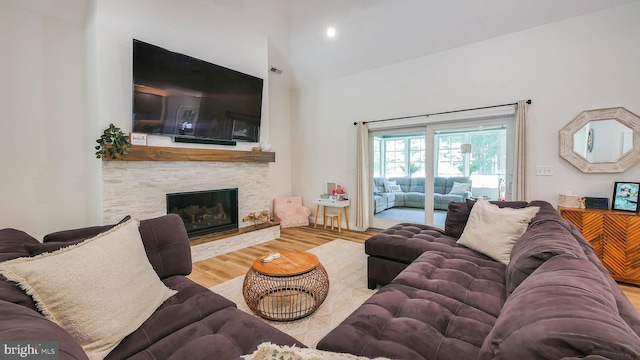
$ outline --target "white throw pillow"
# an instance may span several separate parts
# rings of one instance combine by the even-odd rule
[[[138,229],[138,220],[132,219],[122,224],[76,245],[34,257],[14,259],[0,264],[0,272],[8,279],[15,282],[34,298],[38,307],[44,315],[70,333],[83,348],[90,359],[102,359],[128,335],[141,326],[166,299],[177,293],[164,285],[149,263]]]
[[[528,225],[533,217],[538,213],[540,207],[529,207],[517,209],[511,208],[500,208],[496,205],[489,203],[487,200],[481,199],[476,202],[471,211],[466,225],[460,238],[457,243],[473,249],[490,257],[506,265],[509,263],[511,251],[515,243],[527,229]]]
[[[386,193],[393,192],[390,189],[391,186],[395,186],[397,185],[396,181],[384,181],[383,183],[385,190]]]
[[[449,194],[456,194],[460,195],[469,190],[469,184],[467,183],[462,183],[456,182],[454,181],[453,185],[450,191],[449,190]]]
[[[259,345],[257,349],[254,353],[242,356],[243,360],[279,360],[283,359],[290,360],[390,360],[389,358],[377,357],[373,359],[346,353],[339,353],[308,348],[299,348],[295,346],[286,346],[276,345],[269,342],[266,342]]]
[[[388,192],[396,193],[401,192],[403,192],[400,185],[391,185],[389,186],[389,190]]]

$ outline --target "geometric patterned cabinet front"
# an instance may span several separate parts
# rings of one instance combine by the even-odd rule
[[[574,225],[591,244],[594,248],[596,254],[615,280],[640,285],[640,215],[636,213],[607,210],[570,208],[559,207],[560,215]]]

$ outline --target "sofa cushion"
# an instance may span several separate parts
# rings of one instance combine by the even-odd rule
[[[61,231],[45,235],[43,239],[43,243],[39,243],[34,244],[30,243],[23,245],[29,254],[29,256],[36,256],[48,252],[52,252],[68,246],[75,245],[80,243],[99,234],[107,231],[118,225],[122,224],[131,219],[131,216],[127,215],[117,223],[108,225],[87,227]]]
[[[29,256],[36,256],[44,253],[51,252],[67,247],[71,246],[76,245],[86,240],[87,239],[80,238],[79,239],[67,241],[52,241],[45,243],[29,244],[25,244],[24,247],[28,252]]]
[[[119,223],[114,224],[99,226],[86,227],[56,232],[45,235],[43,239],[43,243],[52,242],[62,242],[75,241],[76,243],[82,240],[85,240],[95,236],[101,233],[109,230],[115,226],[124,223],[132,218],[128,215],[118,222]]]
[[[453,202],[448,205],[447,216],[446,216],[444,233],[450,236],[456,238],[460,237],[465,227],[471,211],[476,202],[475,200],[467,200],[464,202]],[[528,202],[518,201],[510,201],[506,202],[494,201],[489,202],[498,206],[498,207],[523,208],[527,206]]]
[[[543,263],[554,256],[563,255],[586,259],[586,255],[576,238],[567,230],[566,223],[548,203],[541,203],[539,212],[532,220],[529,228],[516,243],[511,252],[511,257],[506,272],[506,290],[508,296],[532,273]]]
[[[319,342],[317,349],[339,352],[347,352],[361,356],[382,356],[397,359],[471,359],[476,357],[484,339],[491,329],[505,300],[504,289],[504,274],[505,266],[481,255],[455,255],[437,251],[430,251],[424,253],[395,278],[392,283],[382,288],[353,313],[341,324]]]
[[[4,229],[0,229],[0,262],[1,262],[21,257],[30,256],[24,246],[26,244],[40,244],[40,242],[23,231],[10,228],[6,228]]]
[[[129,221],[80,244],[36,257],[14,259],[0,264],[0,272],[10,280],[19,283],[26,293],[33,297],[42,313],[49,319],[57,323],[74,337],[91,358],[100,358],[105,356],[127,335],[139,327],[164,301],[175,293],[161,282],[147,259],[138,228],[138,220]]]
[[[237,309],[234,303],[181,275],[176,275],[163,280],[165,285],[179,292],[165,301],[141,326],[128,336],[107,356],[106,360],[115,359],[139,358],[146,359],[234,359],[254,351],[261,342],[268,341],[279,344],[305,346],[295,339],[271,326],[261,319]]]
[[[418,193],[422,193],[424,196],[425,190],[425,178],[423,177],[412,177],[410,182],[410,186],[408,190],[410,192]]]
[[[40,242],[23,231],[10,228],[0,229],[0,262],[6,261],[22,257],[27,257],[30,255],[24,247],[26,244],[33,245],[41,244]],[[33,298],[25,293],[18,287],[16,283],[7,280],[4,276],[0,275],[0,299],[12,303],[24,306],[32,310],[36,310],[36,306]]]
[[[508,298],[494,327],[483,343],[480,359],[544,359],[583,358],[588,357],[614,359],[640,359],[640,338],[622,319],[618,313],[615,300],[606,277],[588,260],[566,255],[559,255],[551,258],[538,267]]]
[[[176,214],[167,214],[156,218],[141,220],[139,228],[140,235],[148,258],[154,270],[161,279],[175,275],[186,275],[190,274],[192,270],[191,249],[186,229],[180,216]]]
[[[365,253],[370,256],[380,257],[408,264],[413,261],[426,251],[441,251],[475,255],[478,253],[457,244],[455,239],[445,235],[441,229],[424,224],[404,223],[394,225],[387,229],[371,237],[365,241]]]
[[[484,200],[479,200],[472,209],[469,218],[462,235],[457,242],[461,245],[469,247],[505,264],[509,263],[511,251],[515,243],[526,230],[531,220],[539,210],[539,207],[528,207],[521,209],[505,208],[501,208]]]

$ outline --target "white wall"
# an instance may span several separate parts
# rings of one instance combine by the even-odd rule
[[[16,227],[38,237],[56,230],[102,223],[102,193],[101,162],[94,158],[93,147],[102,130],[111,122],[129,132],[131,124],[131,38],[137,38],[260,77],[265,79],[263,139],[272,142],[274,151],[289,152],[290,94],[288,75],[269,80],[269,66],[288,69],[288,12],[280,10],[288,5],[288,0],[280,0],[268,6],[278,6],[274,13],[266,13],[266,3],[262,8],[248,3],[218,1],[219,6],[197,0],[172,1],[168,0],[89,0],[86,24],[76,18],[62,20],[22,9],[0,0],[0,77],[0,120],[5,130],[0,135],[1,186],[0,227]],[[276,162],[268,164],[273,196],[290,194],[291,162],[286,153],[277,153]],[[152,137],[149,143],[159,145],[171,145],[166,138]],[[240,144],[237,149],[248,149],[252,144]]]
[[[111,122],[127,131],[131,129],[131,39],[134,38],[202,59],[265,79],[261,141],[271,142],[276,153],[276,162],[270,164],[271,197],[290,195],[291,189],[290,130],[290,100],[289,77],[286,70],[288,64],[285,60],[288,50],[284,37],[288,38],[288,12],[282,11],[280,16],[266,15],[262,8],[238,3],[222,3],[218,6],[193,0],[179,2],[168,0],[134,0],[105,1],[99,0],[94,15],[97,33],[95,37],[97,57],[96,78],[92,85],[95,106],[90,107],[92,122],[104,128]],[[173,146],[168,137],[150,136],[149,145]],[[272,80],[274,74],[268,71],[272,65],[285,70],[285,74]],[[239,142],[235,149],[248,150],[255,144]],[[181,145],[194,147],[227,148],[223,146]],[[287,8],[287,1],[279,1],[279,9]],[[259,18],[263,20],[254,22],[250,28],[246,22]],[[99,212],[97,196],[95,212]],[[270,39],[265,33],[272,34]]]
[[[558,131],[583,110],[621,106],[640,115],[637,91],[640,67],[640,3],[630,5],[587,15],[505,36],[425,57],[300,88],[295,96],[292,114],[293,128],[293,191],[302,194],[307,205],[321,192],[325,181],[332,179],[344,182],[348,192],[355,189],[355,121],[370,120],[515,102],[520,99],[532,99],[533,103],[529,108],[529,156],[527,181],[532,199],[541,199],[556,204],[558,194],[571,190],[577,195],[610,197],[614,180],[635,181],[640,179],[640,167],[635,167],[623,174],[607,174],[585,175],[558,156]],[[539,177],[534,175],[536,166],[552,166],[555,176]]]
[[[270,187],[272,197],[297,195],[292,193],[291,184],[291,92],[292,72],[291,65],[290,12],[291,0],[271,0],[267,1],[257,0],[209,0],[210,3],[214,3],[218,9],[233,17],[236,23],[264,34],[268,35],[268,56],[269,68],[274,67],[284,71],[280,74],[269,72],[269,128],[268,137],[276,156],[276,162],[269,165],[271,183]]]
[[[62,20],[26,10],[0,2],[0,80],[0,168],[0,228],[11,227],[26,231],[39,238],[51,229],[59,229],[85,224],[89,221],[85,199],[91,195],[85,179],[87,158],[92,156],[91,141],[84,136],[86,130],[85,111],[83,24]]]

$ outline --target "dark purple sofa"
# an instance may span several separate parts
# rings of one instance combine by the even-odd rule
[[[597,258],[591,246],[574,227],[564,220],[550,204],[538,201],[528,204],[541,208],[512,250],[509,265],[505,265],[456,243],[463,229],[474,202],[469,201],[462,203],[451,203],[445,231],[422,225],[408,223],[397,225],[366,240],[365,250],[369,256],[370,285],[389,282],[318,343],[318,349],[371,357],[380,356],[397,359],[640,359],[640,315]],[[528,203],[502,203],[501,206],[524,207]]]
[[[140,221],[140,232],[150,262],[162,281],[170,288],[178,290],[177,294],[165,301],[141,327],[128,336],[108,355],[106,359],[238,359],[245,354],[251,354],[262,342],[303,347],[298,341],[261,320],[237,309],[234,303],[186,278],[192,268],[190,246],[185,228],[179,216],[172,214],[153,219]],[[69,334],[56,324],[48,320],[39,313],[31,297],[27,295],[17,286],[0,275],[0,341],[59,341],[59,359],[87,359],[85,353]],[[0,262],[19,257],[34,255],[44,251],[50,251],[95,235],[106,230],[112,226],[102,226],[60,232],[46,236],[47,243],[41,243],[24,232],[13,229],[0,229]]]

